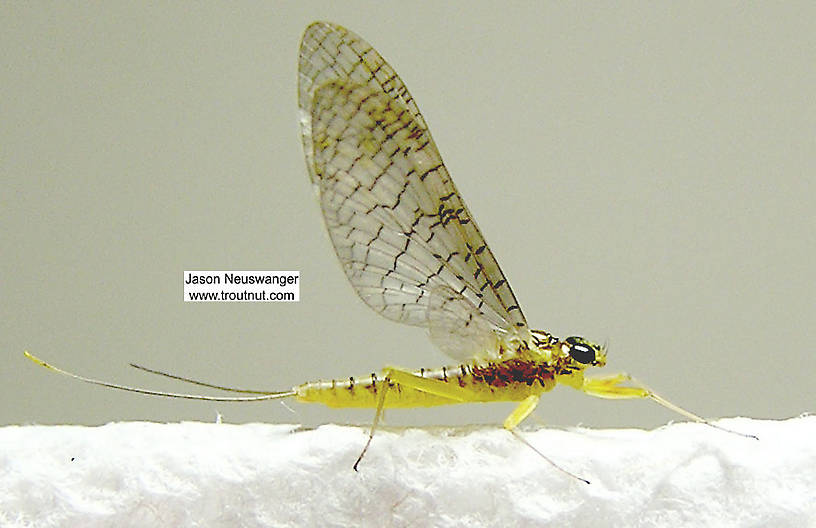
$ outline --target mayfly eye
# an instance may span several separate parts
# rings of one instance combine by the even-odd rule
[[[596,357],[594,348],[586,343],[581,337],[570,337],[565,340],[570,346],[569,349],[569,355],[576,361],[583,364],[589,364],[595,361]]]

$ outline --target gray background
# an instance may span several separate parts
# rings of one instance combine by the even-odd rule
[[[24,348],[80,373],[130,384],[173,390],[191,388],[129,369],[130,361],[227,384],[283,390],[306,380],[366,374],[383,366],[434,367],[447,362],[419,329],[397,325],[375,316],[354,295],[332,253],[304,168],[296,115],[296,58],[301,31],[314,19],[343,23],[372,43],[398,71],[420,105],[456,183],[505,270],[532,326],[612,343],[606,372],[629,371],[675,402],[706,416],[787,417],[814,410],[814,179],[816,143],[816,11],[808,1],[773,7],[731,3],[609,7],[551,4],[431,3],[409,8],[402,3],[180,4],[4,4],[0,5],[0,124],[1,195],[0,423],[93,424],[123,420],[214,420],[219,411],[228,422],[367,422],[373,412],[296,404],[219,404],[150,398],[85,385],[38,368],[22,357]],[[183,304],[182,271],[186,269],[301,270],[301,302],[294,304]],[[544,399],[538,415],[550,425],[655,426],[680,417],[648,402],[607,402],[560,387]],[[391,424],[499,423],[512,407],[509,403],[389,412]]]

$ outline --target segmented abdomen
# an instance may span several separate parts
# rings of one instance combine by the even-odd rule
[[[387,381],[383,375],[372,374],[366,377],[306,383],[297,387],[296,399],[303,402],[320,403],[333,407],[376,408],[380,393],[389,383],[384,404],[384,408],[427,407],[468,402],[519,401],[532,394],[539,394],[550,390],[557,384],[552,373],[545,365],[517,361],[494,363],[482,366],[472,366],[444,367],[440,369],[413,371],[414,375],[456,385],[461,388],[462,401],[452,399],[416,389],[405,385]]]

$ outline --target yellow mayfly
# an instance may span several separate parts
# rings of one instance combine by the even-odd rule
[[[515,429],[536,408],[542,395],[561,383],[595,397],[614,399],[648,398],[690,419],[723,429],[673,404],[623,374],[592,378],[583,376],[586,368],[605,366],[606,349],[582,337],[559,338],[541,330],[531,330],[509,284],[448,173],[424,119],[402,80],[376,50],[359,36],[338,25],[316,21],[305,30],[299,52],[298,93],[302,139],[309,176],[317,190],[325,223],[339,260],[356,293],[370,307],[391,321],[428,328],[432,343],[459,363],[438,369],[410,371],[392,367],[366,377],[304,383],[284,392],[244,391],[214,385],[136,366],[154,373],[205,386],[238,392],[256,392],[257,396],[232,398],[168,393],[119,385],[68,373],[26,353],[29,358],[50,369],[87,382],[141,393],[218,401],[252,401],[293,397],[300,402],[318,402],[333,407],[364,407],[377,409],[368,440],[354,466],[355,470],[367,449],[384,409],[478,402],[513,401],[520,403],[502,425],[561,471],[565,471],[521,437]]]

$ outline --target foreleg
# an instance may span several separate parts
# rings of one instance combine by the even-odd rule
[[[758,439],[756,436],[735,431],[716,425],[709,421],[667,400],[650,389],[633,379],[630,375],[621,373],[609,376],[585,379],[583,385],[578,389],[592,396],[607,399],[640,399],[647,398],[652,400],[664,407],[684,416],[689,419],[728,432],[751,438]],[[622,386],[623,382],[628,385]]]

